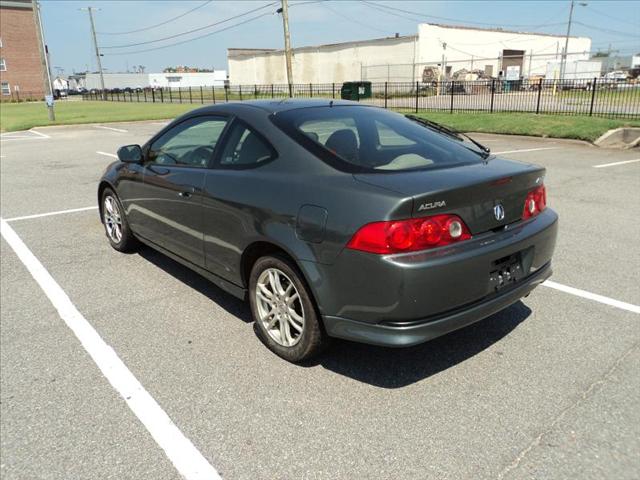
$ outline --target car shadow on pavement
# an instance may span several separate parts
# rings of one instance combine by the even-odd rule
[[[143,258],[208,298],[224,309],[244,322],[249,323],[253,322],[248,304],[226,292],[205,278],[188,268],[184,266],[165,255],[147,246],[142,246],[137,253]]]
[[[338,374],[379,387],[391,389],[400,388],[420,381],[469,359],[504,338],[531,314],[531,310],[522,302],[518,302],[510,307],[481,321],[462,329],[417,346],[406,348],[386,348],[334,339],[331,346],[317,358],[302,364],[301,367],[315,367],[320,366]],[[161,253],[149,247],[142,247],[137,253],[143,258],[205,296],[230,313],[246,323],[253,322],[248,304],[231,295],[203,277]],[[496,355],[502,355],[501,350],[496,350]]]
[[[319,365],[331,371],[374,386],[391,389],[399,388],[415,383],[456,365],[483,351],[505,337],[531,314],[531,310],[520,301],[510,307],[470,326],[417,346],[406,348],[385,348],[344,341],[335,341],[331,348],[307,366]],[[495,355],[503,355],[501,349],[495,349]]]

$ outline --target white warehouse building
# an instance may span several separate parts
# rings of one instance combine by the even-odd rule
[[[374,82],[411,82],[420,80],[434,74],[444,74],[448,78],[460,70],[481,71],[487,77],[497,77],[501,74],[523,77],[544,76],[547,72],[547,63],[560,61],[564,49],[565,39],[564,35],[557,35],[432,24],[419,24],[417,35],[401,36],[297,48],[293,48],[293,83],[340,83],[346,81],[368,80]],[[287,84],[284,51],[271,49],[229,48],[228,53],[229,80],[233,84]],[[592,40],[587,37],[569,37],[567,62],[589,60]],[[444,59],[444,68],[440,68]]]
[[[105,73],[104,76],[105,89],[120,88],[168,88],[207,87],[223,87],[226,79],[226,70],[217,70],[213,72],[157,73]],[[96,73],[87,73],[84,79],[84,85],[80,80],[78,85],[89,89],[101,89],[101,84],[100,75]]]

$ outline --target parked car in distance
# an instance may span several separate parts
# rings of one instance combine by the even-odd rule
[[[288,361],[299,362],[317,354],[331,337],[386,346],[412,346],[476,322],[516,302],[549,277],[557,230],[557,215],[546,205],[545,168],[496,157],[478,142],[432,122],[353,102],[320,100],[271,100],[207,106],[187,113],[163,128],[145,144],[120,147],[117,161],[108,166],[98,187],[100,214],[109,243],[118,251],[133,251],[142,242],[189,267],[231,294],[249,301],[259,335],[268,348]]]

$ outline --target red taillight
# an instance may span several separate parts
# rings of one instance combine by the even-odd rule
[[[522,218],[527,219],[532,217],[538,214],[543,211],[546,207],[546,190],[543,184],[528,193],[525,202]]]
[[[359,229],[348,243],[347,248],[378,254],[389,254],[422,250],[447,245],[471,238],[471,234],[465,224],[458,216],[445,214],[406,220],[374,222],[366,225]]]

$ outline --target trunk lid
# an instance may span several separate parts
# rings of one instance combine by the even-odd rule
[[[372,173],[354,174],[356,180],[394,191],[413,198],[412,216],[419,217],[444,213],[457,214],[465,222],[472,234],[477,234],[502,227],[521,218],[527,193],[544,182],[545,169],[539,166],[496,158],[476,164],[429,170],[386,173]],[[500,206],[503,207],[504,217],[500,218]]]

